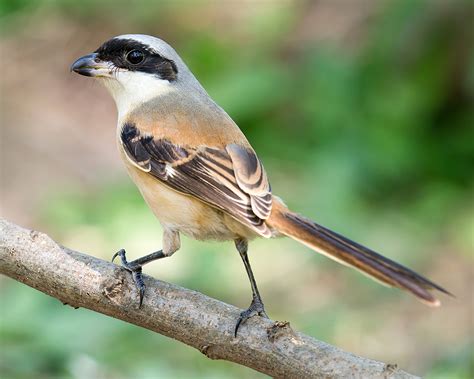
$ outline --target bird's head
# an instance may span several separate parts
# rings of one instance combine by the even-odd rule
[[[140,104],[168,93],[174,91],[183,86],[193,86],[197,88],[202,88],[173,48],[161,39],[146,35],[129,34],[115,37],[104,43],[93,53],[84,56],[76,60],[71,66],[71,70],[82,75],[99,79],[107,88],[116,102],[119,113],[124,113]]]

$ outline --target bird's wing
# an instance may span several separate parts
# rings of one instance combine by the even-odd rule
[[[139,129],[133,124],[127,123],[122,128],[120,140],[128,158],[133,165],[143,171],[148,173],[175,190],[185,194],[193,196],[208,204],[225,212],[263,236],[268,237],[272,234],[264,221],[269,217],[272,205],[272,198],[270,186],[264,169],[253,150],[236,144],[230,144],[221,149],[203,146],[197,147],[189,147],[176,145],[165,139],[157,139],[150,135],[141,134]]]

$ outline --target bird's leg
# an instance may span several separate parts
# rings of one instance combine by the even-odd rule
[[[239,318],[236,324],[234,334],[236,338],[239,327],[249,318],[255,315],[264,316],[262,317],[269,318],[265,312],[264,306],[256,284],[256,283],[250,264],[247,253],[248,248],[248,244],[247,240],[243,239],[235,239],[235,244],[245,266],[251,285],[253,297],[249,308],[241,313]]]
[[[123,248],[113,255],[112,262],[118,256],[120,257],[122,266],[131,273],[136,286],[139,292],[139,309],[142,305],[146,287],[142,277],[142,266],[152,261],[171,256],[175,252],[180,248],[180,240],[179,235],[177,232],[165,230],[163,237],[163,249],[152,253],[132,261],[128,262],[126,258],[126,252]]]
[[[152,261],[166,257],[162,250],[157,251],[135,260],[129,263],[126,258],[126,253],[125,249],[120,249],[112,258],[112,263],[116,257],[120,256],[122,266],[127,270],[132,273],[132,277],[139,292],[139,309],[142,305],[143,299],[145,291],[145,285],[142,276],[142,267],[143,265]]]

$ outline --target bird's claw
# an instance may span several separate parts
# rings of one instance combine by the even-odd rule
[[[122,255],[125,259],[125,251],[126,250],[122,249],[118,251],[113,255],[113,256],[111,260],[111,262],[114,262],[115,258],[120,255],[122,258]]]
[[[128,271],[132,273],[132,276],[137,289],[139,292],[139,308],[141,308],[143,301],[144,296],[146,287],[143,280],[142,275],[142,266],[134,263],[135,262],[128,262],[126,258],[126,252],[123,248],[113,255],[112,262],[114,261],[117,256],[119,256],[121,260],[121,265]]]
[[[240,313],[239,319],[237,321],[234,332],[234,337],[237,337],[238,330],[240,326],[244,323],[250,318],[256,315],[258,315],[265,318],[269,318],[268,317],[265,311],[263,303],[260,298],[254,298],[249,308],[246,310]]]

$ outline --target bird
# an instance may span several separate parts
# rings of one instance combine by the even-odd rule
[[[111,38],[92,53],[81,57],[72,64],[71,71],[97,80],[105,86],[115,101],[118,114],[116,139],[119,152],[129,175],[163,228],[162,249],[128,262],[124,248],[114,254],[112,260],[120,256],[121,265],[132,274],[139,296],[139,307],[142,306],[146,288],[142,275],[142,266],[152,261],[172,256],[181,247],[180,234],[199,240],[233,241],[246,269],[252,292],[250,307],[240,313],[233,330],[236,338],[240,326],[253,316],[268,317],[248,257],[248,242],[256,237],[271,238],[287,236],[338,262],[356,269],[385,285],[408,291],[425,304],[436,307],[440,305],[439,299],[432,294],[432,290],[452,295],[441,286],[413,271],[289,209],[281,199],[273,193],[264,166],[244,134],[226,112],[212,99],[175,50],[163,40],[149,35],[127,34]]]

